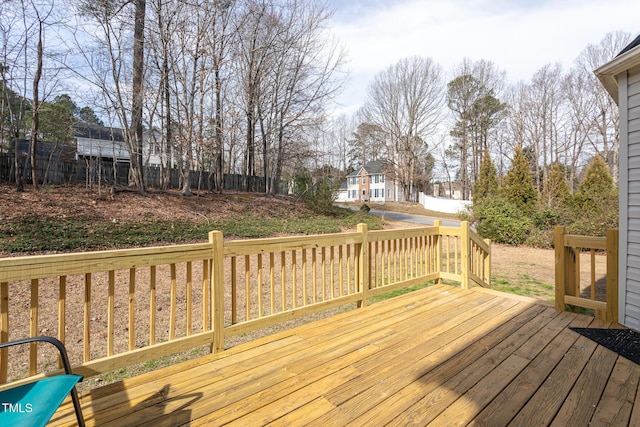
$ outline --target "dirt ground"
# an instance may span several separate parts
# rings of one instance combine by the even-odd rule
[[[82,186],[71,186],[47,187],[38,191],[30,189],[21,193],[16,192],[13,187],[2,185],[0,189],[0,222],[10,221],[14,218],[26,215],[44,215],[56,217],[83,216],[100,221],[116,221],[120,222],[137,221],[141,218],[151,218],[169,220],[180,219],[198,221],[205,219],[217,219],[229,216],[246,209],[259,210],[266,215],[283,207],[292,211],[307,211],[291,198],[278,197],[268,198],[261,195],[233,192],[220,195],[203,192],[191,197],[183,197],[177,191],[165,192],[150,191],[147,197],[141,196],[137,192],[127,191],[110,192],[108,188],[86,188]],[[494,244],[492,254],[492,274],[499,282],[539,284],[553,286],[554,280],[554,255],[552,250],[526,247],[514,247]],[[419,205],[395,204],[385,208],[399,210],[415,214],[428,213]],[[415,224],[388,221],[387,228],[415,227]],[[531,295],[548,299],[548,295],[533,291]]]

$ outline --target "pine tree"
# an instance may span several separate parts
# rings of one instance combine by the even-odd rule
[[[478,179],[476,181],[473,186],[473,203],[476,204],[489,197],[495,196],[498,194],[499,188],[497,176],[497,171],[490,157],[488,149],[484,149],[484,154],[480,168]]]
[[[596,155],[587,168],[585,175],[574,198],[574,215],[576,219],[568,231],[576,234],[599,235],[604,235],[607,229],[618,227],[618,192],[613,183],[612,178],[606,165],[600,156]]]
[[[605,163],[599,155],[596,155],[587,168],[585,176],[579,187],[579,192],[587,197],[598,201],[599,198],[605,197],[615,190],[613,183],[613,180]]]
[[[549,175],[544,192],[544,199],[548,207],[558,208],[565,207],[570,197],[570,188],[566,181],[563,170],[558,163],[554,163],[549,170]]]
[[[537,192],[533,185],[530,170],[530,164],[523,151],[522,146],[517,146],[511,169],[507,173],[505,185],[505,193],[509,200],[513,203],[525,214],[532,214],[535,209],[537,201]]]

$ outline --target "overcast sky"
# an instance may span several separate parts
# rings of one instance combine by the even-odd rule
[[[498,68],[507,71],[508,82],[529,81],[535,72],[548,63],[560,62],[566,72],[575,59],[588,44],[598,44],[608,32],[621,30],[636,36],[640,31],[640,0],[385,0],[328,0],[335,13],[332,20],[332,32],[347,50],[351,79],[339,101],[344,105],[340,110],[349,113],[355,112],[364,102],[367,87],[377,73],[387,68],[403,58],[416,55],[431,58],[442,66],[447,73],[465,57],[475,60],[491,60]]]

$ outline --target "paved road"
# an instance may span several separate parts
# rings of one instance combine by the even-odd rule
[[[399,221],[410,222],[428,225],[433,225],[435,220],[440,219],[442,220],[442,225],[447,226],[456,226],[456,227],[460,225],[460,221],[456,220],[445,219],[427,216],[416,215],[386,211],[381,211],[372,209],[369,213],[385,217],[391,219]]]

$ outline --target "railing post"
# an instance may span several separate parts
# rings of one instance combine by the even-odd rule
[[[556,310],[561,312],[565,310],[565,304],[564,300],[565,292],[565,262],[566,260],[564,242],[564,236],[565,228],[562,226],[556,226],[554,230],[555,261],[555,304]]]
[[[489,239],[484,239],[485,244],[488,246],[489,250],[484,259],[484,267],[485,277],[483,277],[483,279],[490,289],[491,287],[491,240]]]
[[[213,339],[211,351],[216,352],[224,350],[224,283],[223,264],[224,258],[223,235],[222,231],[211,231],[209,234],[209,241],[212,246],[212,263],[210,271],[211,277],[211,290],[210,295],[212,296],[211,309],[211,313],[213,328]]]
[[[442,220],[434,220],[434,227],[438,227],[437,234],[434,236],[435,240],[433,250],[435,251],[435,255],[433,261],[436,264],[433,266],[435,271],[438,275],[435,281],[436,284],[440,284],[442,280],[440,276],[441,271],[442,267],[442,236],[440,230],[442,224]]]
[[[358,277],[358,285],[362,300],[358,303],[358,307],[365,307],[367,304],[369,281],[369,274],[370,270],[369,261],[368,227],[364,222],[357,225],[357,231],[362,235],[362,242],[359,248]]]
[[[619,233],[618,229],[607,230],[606,244],[607,260],[606,293],[607,313],[606,320],[611,322],[618,323],[618,253]]]
[[[470,257],[469,230],[469,221],[462,221],[460,225],[461,233],[461,284],[463,289],[469,289],[470,287]]]

